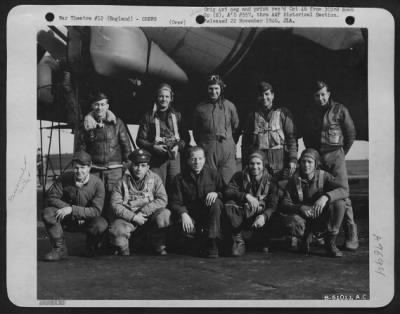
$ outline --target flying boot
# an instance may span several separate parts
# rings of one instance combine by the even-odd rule
[[[354,251],[358,249],[359,245],[358,235],[357,230],[357,226],[355,223],[351,224],[349,223],[344,225],[345,241],[344,245],[344,249],[351,251]]]
[[[44,260],[47,261],[58,261],[64,259],[66,259],[68,255],[67,249],[64,238],[58,238],[53,240],[54,245],[51,251],[45,255]]]
[[[219,257],[219,253],[218,249],[217,240],[214,238],[208,238],[207,243],[207,257],[212,258],[217,258]]]
[[[331,257],[343,257],[343,253],[337,248],[336,243],[337,233],[327,232],[325,240],[325,246],[327,253],[328,256]]]
[[[245,251],[245,243],[241,232],[240,232],[232,235],[233,244],[232,247],[232,256],[237,257],[244,255]]]

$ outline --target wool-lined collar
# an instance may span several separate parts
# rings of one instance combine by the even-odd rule
[[[97,128],[100,123],[96,120],[94,112],[93,111],[91,112],[85,116],[84,121],[84,126],[85,130],[89,130]],[[117,119],[113,112],[109,110],[106,111],[106,116],[103,122],[116,124],[117,120]]]

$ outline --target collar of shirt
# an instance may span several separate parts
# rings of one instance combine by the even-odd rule
[[[263,107],[259,109],[259,113],[264,117],[267,118],[271,111],[273,111],[275,108],[273,104],[270,108],[267,108]]]
[[[305,178],[304,178],[301,176],[299,176],[299,178],[302,184],[306,184],[309,185],[315,180],[315,171],[314,174],[312,178],[311,179]]]
[[[203,175],[204,166],[199,173],[195,173],[194,171],[190,170],[189,172],[189,176],[195,181],[199,180]]]
[[[175,113],[175,110],[174,109],[170,104],[167,109],[163,111],[156,109],[158,110],[154,111],[154,116],[156,116],[160,118],[161,118],[162,115],[168,116],[172,113]]]
[[[142,179],[135,179],[131,173],[130,170],[126,170],[125,173],[126,177],[127,175],[128,177],[131,182],[136,182],[134,183],[138,184],[144,181],[149,174],[149,172],[148,170]]]
[[[317,109],[318,107],[318,112],[323,115],[324,114],[331,108],[332,108],[333,104],[333,103],[330,98],[325,106],[318,106]]]
[[[268,177],[270,176],[268,171],[265,167],[262,172],[258,177],[259,178],[253,178],[250,174],[248,167],[247,167],[243,170],[244,172],[244,177],[249,179],[247,180],[250,182],[251,182],[255,181],[260,182],[264,179],[262,178]]]
[[[214,109],[218,107],[219,109],[223,109],[223,101],[221,97],[220,97],[214,102],[210,100],[211,101],[209,101],[211,105],[212,105]]]
[[[77,181],[75,177],[74,176],[75,186],[79,188],[80,188],[88,183],[90,176],[90,175],[89,173],[83,182],[81,182]]]
[[[261,174],[257,177],[250,177],[250,181],[255,184],[259,184],[261,181],[263,177],[263,175]]]
[[[258,190],[258,189],[263,181],[265,179],[266,179],[265,184],[269,184],[270,180],[270,176],[267,170],[265,168],[259,178],[252,178],[249,173],[248,169],[247,167],[244,171],[244,176],[243,178],[244,182],[244,186],[246,190],[248,187],[249,186],[254,189]],[[255,193],[257,192],[256,190]]]
[[[146,185],[146,182],[147,172],[144,177],[141,179],[136,179],[132,176],[131,175],[129,180],[132,187],[138,191],[143,191]]]
[[[154,113],[159,116],[165,115],[168,115],[171,111],[172,113],[172,109],[171,106],[168,106],[168,108],[166,110],[162,111],[158,109],[156,109],[158,110]]]
[[[161,121],[166,122],[168,120],[168,116],[169,114],[167,110],[166,111],[162,111],[158,112],[157,113],[156,117]]]
[[[104,128],[104,122],[102,121],[97,121],[96,126],[96,128],[100,128],[98,129],[103,128]]]
[[[108,109],[107,110],[105,113],[105,115],[102,119],[98,118],[93,112],[93,116],[96,122],[101,125],[103,126],[106,123],[116,123],[116,117],[113,112]]]

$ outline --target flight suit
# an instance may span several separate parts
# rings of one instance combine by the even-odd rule
[[[202,147],[205,151],[207,165],[211,168],[217,169],[220,173],[225,183],[228,183],[231,178],[236,171],[236,147],[233,135],[236,132],[239,125],[239,119],[236,108],[233,103],[225,99],[220,99],[217,103],[203,102],[197,105],[194,112],[193,125],[193,135],[197,145]]]
[[[349,194],[348,176],[346,167],[345,156],[350,149],[355,139],[356,135],[355,127],[352,119],[346,107],[330,99],[329,104],[322,108],[315,106],[309,111],[303,132],[304,145],[308,148],[315,148],[320,154],[321,168],[329,172],[342,184]],[[346,237],[346,241],[353,240],[355,249],[358,245],[358,238],[351,201],[348,196],[345,200],[346,204],[346,208],[345,215],[343,220]]]

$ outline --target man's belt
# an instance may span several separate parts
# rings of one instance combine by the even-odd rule
[[[230,138],[228,136],[222,135],[209,134],[207,135],[201,135],[201,139],[203,142],[208,141],[216,141],[221,142],[226,141]]]

